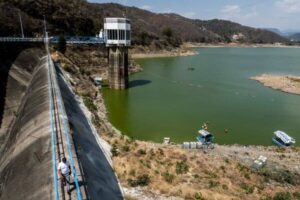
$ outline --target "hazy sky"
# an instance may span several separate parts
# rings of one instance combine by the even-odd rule
[[[91,2],[103,3],[114,2],[129,6],[134,6],[154,12],[170,12],[177,13],[190,18],[207,19],[218,18],[231,20],[246,25],[255,27],[272,28],[278,28],[282,30],[300,30],[300,0],[112,0],[108,1],[102,0],[87,0]]]

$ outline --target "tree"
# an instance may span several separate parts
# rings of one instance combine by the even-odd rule
[[[163,29],[162,34],[168,38],[171,38],[173,35],[173,30],[169,27],[167,27]]]
[[[149,38],[148,34],[144,31],[142,31],[139,35],[139,40],[141,45],[143,45],[143,46],[148,44],[148,36]]]
[[[58,51],[59,51],[64,54],[66,50],[66,41],[64,35],[60,35],[58,43]]]

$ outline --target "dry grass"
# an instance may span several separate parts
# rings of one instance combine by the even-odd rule
[[[128,184],[128,179],[133,179],[141,175],[146,174],[150,176],[150,184],[144,188],[148,191],[157,191],[168,196],[178,196],[187,199],[196,199],[197,193],[201,194],[201,198],[206,199],[258,199],[264,196],[272,196],[278,191],[287,191],[292,192],[300,189],[300,185],[289,185],[289,189],[285,188],[286,183],[270,180],[266,181],[266,178],[243,164],[237,159],[232,158],[219,154],[215,149],[208,153],[198,150],[189,151],[184,150],[177,146],[166,146],[158,144],[136,141],[129,142],[129,140],[120,138],[114,139],[114,143],[121,147],[128,144],[130,151],[124,151],[119,147],[119,155],[113,158],[115,169],[123,186],[130,187]],[[185,162],[189,167],[187,173],[178,174],[176,171],[176,166],[178,162]],[[172,176],[171,180],[165,177]],[[146,152],[141,154],[141,149]]]

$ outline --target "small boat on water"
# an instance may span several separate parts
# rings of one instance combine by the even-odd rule
[[[197,140],[200,142],[202,142],[202,144],[211,144],[213,142],[214,138],[214,137],[211,133],[204,129],[202,129],[197,132],[199,132],[199,136],[197,136]]]
[[[284,132],[279,130],[278,130],[274,132],[274,137],[273,135],[272,141],[276,144],[281,147],[287,147],[291,146],[296,143],[296,140]]]

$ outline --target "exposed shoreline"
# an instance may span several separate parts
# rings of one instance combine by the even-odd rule
[[[131,56],[133,59],[148,58],[159,58],[172,57],[185,56],[189,56],[198,55],[198,52],[193,50],[179,50],[177,51],[162,51],[157,53],[153,52],[145,53],[135,53],[131,54]]]
[[[184,46],[188,48],[229,48],[227,47],[236,48],[300,48],[300,45],[292,45],[276,44],[252,44],[234,43],[215,43],[217,44],[211,43],[185,43]]]
[[[173,50],[151,50],[145,47],[139,47],[139,46],[131,50],[130,54],[132,59],[151,58],[177,57],[198,55],[200,53],[196,51],[195,52],[194,48],[300,48],[300,45],[286,45],[278,43],[279,44],[254,44],[232,43],[194,43],[189,42],[181,44],[181,47],[172,49]]]
[[[187,49],[178,49],[180,50],[170,51],[162,51],[156,52],[138,53],[132,53],[131,56],[133,59],[148,58],[157,58],[170,57],[187,56],[191,56],[199,54],[197,53],[199,52],[190,49],[186,50]]]
[[[250,77],[251,80],[255,80],[263,84],[264,86],[269,87],[273,89],[282,91],[288,93],[300,95],[300,78],[299,76],[283,75],[275,75],[267,74],[263,74],[259,76]]]

